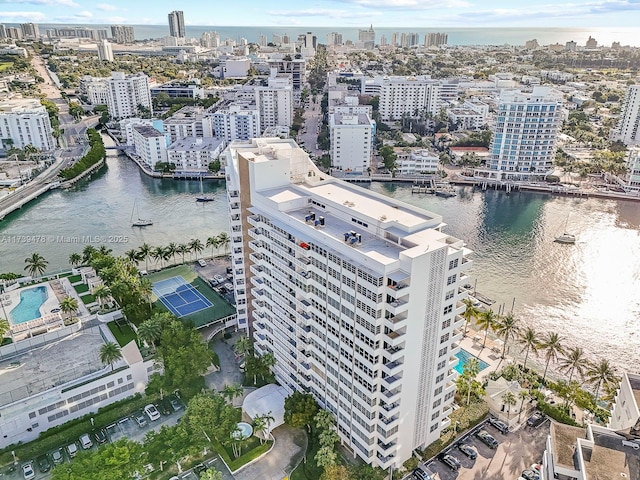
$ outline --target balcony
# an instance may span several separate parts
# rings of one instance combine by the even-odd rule
[[[399,388],[395,390],[385,390],[381,392],[381,397],[387,404],[391,404],[398,401],[400,398],[400,394],[401,390]]]
[[[259,263],[262,262],[263,258],[262,254],[254,253],[250,253],[249,256],[250,260],[255,263]]]
[[[252,299],[252,304],[253,308],[257,310],[265,307],[265,302],[261,300]]]
[[[383,402],[383,403],[380,404],[381,410],[381,415],[383,415],[386,417],[391,417],[399,413],[400,408],[400,404],[396,402],[397,403],[393,403],[389,404]]]
[[[383,456],[387,456],[391,454],[395,449],[397,445],[396,441],[385,444],[380,441],[378,441],[378,448],[379,454],[382,454]]]
[[[251,240],[253,241],[249,241],[249,245],[253,251],[258,250],[262,248],[263,246],[262,241],[258,240]]]
[[[250,278],[252,285],[258,287],[262,287],[264,286],[264,282],[261,278],[257,276],[254,276]]]
[[[383,364],[382,370],[385,375],[391,376],[395,375],[401,372],[402,370],[403,363],[400,361],[394,361]]]
[[[386,389],[392,390],[397,387],[401,384],[402,377],[398,375],[393,375],[395,376],[386,377],[382,379],[382,383],[383,387],[388,388]]]
[[[401,299],[396,299],[386,304],[386,310],[394,316],[397,316],[408,311],[408,302]]]
[[[451,343],[450,352],[453,356],[454,355],[460,351],[460,343],[453,343],[452,345]]]
[[[247,219],[248,223],[253,226],[255,227],[259,227],[261,222],[258,216],[248,216]]]
[[[404,358],[404,351],[402,348],[395,346],[397,347],[390,347],[386,349],[385,349],[384,353],[385,357],[386,358],[390,361],[398,361]]]
[[[255,275],[260,275],[264,270],[264,268],[262,266],[258,265],[251,265],[250,267],[250,271]]]
[[[408,323],[406,315],[401,315],[397,316],[392,316],[388,318],[385,318],[384,324],[385,328],[392,330],[396,330],[401,329],[406,327]]]

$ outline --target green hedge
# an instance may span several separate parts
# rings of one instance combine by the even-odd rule
[[[66,180],[73,179],[81,174],[106,157],[106,151],[100,134],[94,129],[88,129],[87,134],[89,141],[90,149],[85,156],[72,166],[61,171],[59,175]]]
[[[549,404],[543,401],[538,401],[538,409],[546,415],[560,423],[575,426],[579,426],[577,422],[574,421],[566,411],[561,408]]]
[[[0,465],[6,464],[12,461],[11,451],[14,450],[20,461],[32,459],[55,448],[63,446],[77,440],[83,433],[87,433],[95,428],[101,428],[105,427],[124,417],[128,416],[141,409],[147,404],[156,402],[158,398],[146,397],[137,394],[133,396],[105,406],[95,412],[51,428],[40,434],[39,438],[26,444],[11,445],[2,450],[0,454]],[[95,427],[91,425],[90,418],[94,418]]]
[[[215,439],[212,439],[212,444],[213,446],[232,472],[236,471],[244,465],[257,458],[268,451],[271,447],[272,441],[265,441],[265,443],[261,445],[259,444],[254,448],[248,451],[237,458],[232,460],[224,446],[220,442]]]

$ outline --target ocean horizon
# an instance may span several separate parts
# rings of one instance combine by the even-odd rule
[[[596,39],[599,46],[610,47],[613,42],[619,42],[623,46],[640,46],[640,38],[637,28],[624,27],[616,28],[543,28],[539,27],[525,28],[464,28],[430,27],[419,28],[413,27],[374,27],[377,44],[383,34],[390,43],[392,33],[419,33],[419,44],[423,44],[425,33],[448,33],[448,45],[462,46],[524,45],[526,41],[536,39],[540,45],[563,44],[569,41],[574,41],[580,46],[584,46],[590,36]],[[273,26],[208,26],[186,25],[186,38],[199,38],[205,32],[219,32],[221,40],[229,38],[238,41],[242,38],[246,38],[248,42],[257,43],[259,36],[264,35],[269,43],[274,35],[288,35],[294,40],[301,34],[312,32],[317,38],[318,43],[326,43],[327,33],[336,32],[343,34],[343,41],[357,41],[359,28],[349,27],[311,27],[297,26],[293,27]],[[168,25],[128,25],[134,27],[135,40],[159,39],[169,34]],[[44,24],[39,24],[41,34],[45,34],[47,29],[65,26],[76,26],[92,28],[110,28],[105,24]],[[360,28],[368,28],[367,24]]]

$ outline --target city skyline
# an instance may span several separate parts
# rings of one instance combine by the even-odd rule
[[[303,6],[291,0],[283,0],[267,10],[256,0],[242,0],[236,9],[215,10],[201,1],[190,2],[189,9],[185,9],[185,25],[252,26],[298,26],[319,27],[342,26],[347,27],[372,25],[380,27],[430,28],[435,27],[568,27],[634,27],[640,19],[640,3],[636,0],[580,0],[555,4],[551,2],[533,5],[523,0],[481,2],[477,0],[448,0],[436,5],[414,0],[350,0],[312,1]],[[153,3],[153,9],[148,2],[133,3],[122,0],[112,0],[88,6],[73,0],[5,0],[0,8],[0,17],[4,23],[34,22],[39,23],[61,23],[162,25],[167,23],[167,14],[178,6],[173,1],[160,0]]]

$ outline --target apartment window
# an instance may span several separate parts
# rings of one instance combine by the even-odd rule
[[[441,374],[436,377],[436,383],[439,383],[444,380],[444,373]]]
[[[438,428],[438,424],[437,423],[433,425],[430,428],[430,432],[433,432]]]
[[[449,262],[449,270],[450,270],[457,267],[458,265],[458,259],[456,259]]]
[[[437,388],[436,388],[434,392],[434,396],[437,396],[441,394],[443,389],[443,387],[441,386]]]
[[[445,367],[447,362],[447,360],[442,360],[444,361],[440,361],[437,366],[437,370],[439,370]]]
[[[438,411],[437,411],[432,414],[431,419],[432,421],[439,417],[440,412]]]
[[[447,328],[451,325],[451,319],[446,319],[442,324],[442,328],[443,330]]]
[[[454,274],[454,275],[448,277],[447,281],[447,285],[450,285],[456,282],[457,278],[457,275]]]
[[[449,340],[449,333],[446,334],[441,336],[440,342],[441,344],[444,343]]]
[[[434,408],[434,409],[440,406],[441,402],[441,399],[437,399],[439,400],[436,400],[433,404],[432,408]]]
[[[454,297],[455,291],[453,290],[451,290],[446,293],[445,300],[449,300]]]
[[[445,356],[448,350],[448,347],[445,347],[439,350],[439,357],[442,357],[444,354]]]
[[[451,304],[444,308],[443,314],[448,314],[452,312],[453,305]]]

